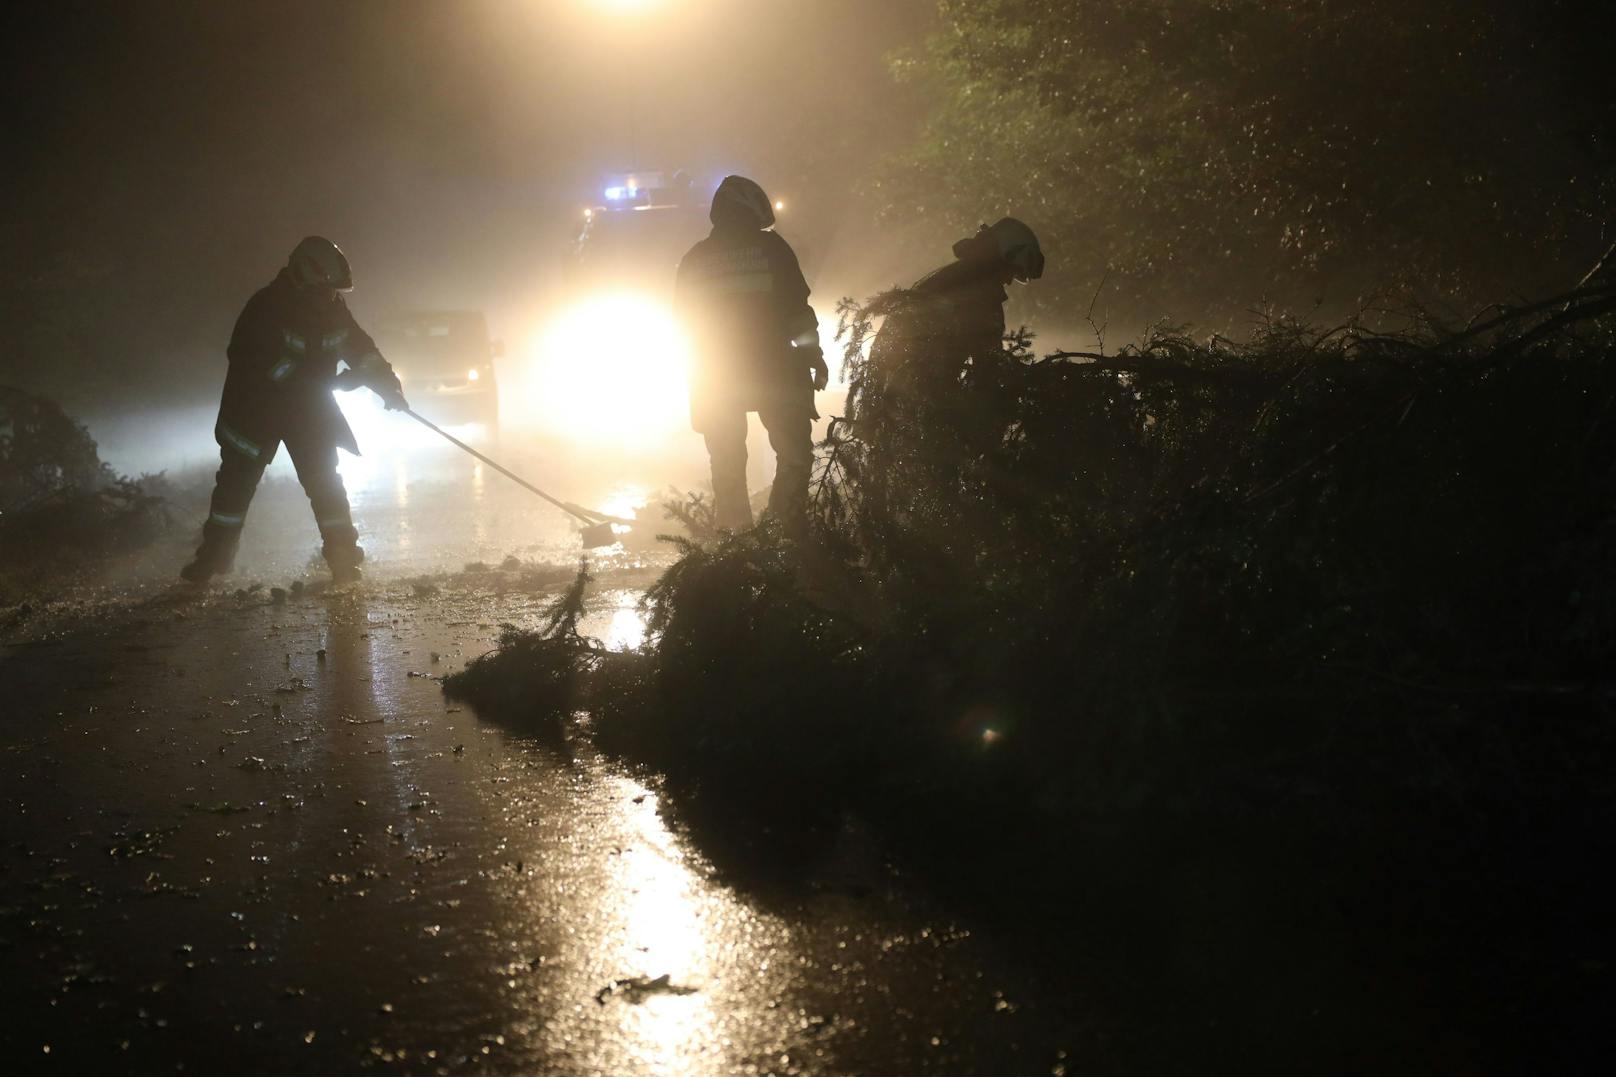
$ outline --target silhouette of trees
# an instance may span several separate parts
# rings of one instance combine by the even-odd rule
[[[1586,266],[1605,244],[1616,191],[1616,99],[1606,89],[1609,41],[1616,23],[1610,9],[1502,0],[1280,0],[940,0],[941,27],[925,44],[893,61],[899,78],[920,84],[936,103],[920,138],[886,163],[873,184],[890,216],[920,215],[951,232],[1006,213],[1021,214],[1046,238],[1052,272],[1025,300],[1053,311],[1086,301],[1107,271],[1110,310],[1136,326],[1163,316],[1220,323],[1262,296],[1284,309],[1347,310],[1387,293],[1467,311],[1497,296],[1539,292]]]

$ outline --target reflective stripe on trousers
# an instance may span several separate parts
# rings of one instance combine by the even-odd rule
[[[353,546],[357,539],[343,482],[337,470],[337,450],[331,443],[293,440],[287,444],[299,480],[308,498],[326,546]],[[221,446],[221,462],[211,499],[209,529],[239,534],[266,467],[275,455],[279,443],[271,442],[267,451],[251,456],[235,450],[233,442]],[[231,430],[222,422],[217,426],[222,437]]]
[[[263,454],[261,447],[255,442],[245,436],[221,419],[216,424],[216,437],[222,446],[228,446],[251,460],[258,460]]]

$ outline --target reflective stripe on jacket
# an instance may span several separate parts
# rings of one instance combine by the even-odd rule
[[[379,354],[372,338],[360,328],[340,296],[328,297],[297,287],[285,269],[272,283],[253,295],[238,318],[227,351],[229,361],[216,436],[221,446],[257,458],[264,448],[290,436],[313,437],[358,453],[357,444],[333,397],[332,386],[339,362],[363,370],[366,385],[397,384],[390,366]]]

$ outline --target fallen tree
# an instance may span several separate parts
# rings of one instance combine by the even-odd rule
[[[1585,1005],[1566,969],[1584,949],[1604,953],[1607,889],[1589,884],[1584,866],[1616,852],[1612,666],[1616,653],[1616,294],[1588,285],[1551,301],[1491,312],[1466,328],[1416,324],[1398,335],[1269,319],[1248,341],[1201,340],[1164,326],[1119,353],[1035,352],[1021,335],[992,363],[948,366],[949,349],[912,322],[924,307],[903,291],[844,308],[850,407],[818,448],[811,538],[797,544],[772,527],[681,542],[683,556],[647,594],[648,643],[603,663],[599,649],[549,633],[587,689],[591,736],[607,750],[662,771],[674,802],[702,820],[774,826],[830,824],[848,812],[876,822],[904,857],[1005,908],[1049,907],[1042,926],[1094,917],[1117,932],[1113,959],[1133,969],[1167,922],[1199,923],[1220,892],[1235,892],[1255,927],[1210,929],[1189,947],[1309,948],[1268,921],[1311,903],[1350,903],[1353,923],[1407,924],[1417,908],[1443,911],[1399,941],[1422,961],[1468,970],[1442,999],[1469,1023],[1564,989]],[[529,711],[554,715],[549,680],[530,681]],[[1566,1058],[1587,1044],[1572,1035],[1552,1048]],[[536,645],[516,634],[502,648],[513,655]]]
[[[1547,698],[1593,703],[1606,697],[1616,603],[1611,576],[1616,449],[1609,288],[1589,287],[1547,302],[1501,312],[1462,330],[1375,334],[1348,325],[1325,333],[1274,318],[1248,341],[1196,341],[1168,326],[1118,353],[1032,352],[1025,337],[1013,339],[1000,362],[909,377],[932,358],[900,330],[864,349],[877,316],[901,323],[912,297],[898,291],[846,310],[851,418],[837,419],[819,450],[813,543],[801,548],[770,528],[682,546],[683,557],[647,595],[651,641],[643,654],[658,728],[675,729],[695,771],[721,773],[730,753],[748,762],[775,742],[796,766],[822,745],[842,762],[864,751],[923,759],[922,745],[991,746],[1047,773],[1044,801],[1104,808],[1124,756],[1100,743],[1139,734],[1141,713],[1175,725],[1213,700],[1251,699],[1397,695],[1412,701]],[[595,692],[595,704],[627,723],[629,713]],[[573,642],[575,619],[547,635]],[[1075,759],[1095,759],[1094,775],[1072,767]],[[527,645],[513,632],[501,650]]]
[[[111,556],[145,547],[167,532],[170,524],[159,475],[134,478],[118,475],[98,457],[97,447],[87,430],[52,402],[15,388],[0,387],[0,605],[19,601],[59,576]]]

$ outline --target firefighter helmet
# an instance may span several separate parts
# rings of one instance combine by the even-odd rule
[[[766,229],[774,223],[775,219],[772,203],[760,185],[748,178],[731,174],[723,180],[715,193],[709,217],[715,225],[722,220],[737,220],[752,224],[759,229]]]
[[[986,230],[995,242],[1001,259],[1014,271],[1016,280],[1024,282],[1040,278],[1044,270],[1045,259],[1037,237],[1027,225],[1016,218],[1004,217]]]
[[[300,241],[289,258],[288,267],[295,282],[304,287],[328,287],[340,291],[350,291],[353,287],[350,265],[345,255],[332,241],[319,236],[309,236]]]
[[[982,225],[975,235],[961,239],[952,246],[955,256],[963,260],[992,260],[1000,262],[1011,271],[1014,280],[1025,282],[1041,277],[1044,269],[1044,256],[1036,236],[1026,224],[1014,218],[1007,217],[1001,219],[992,226]]]

